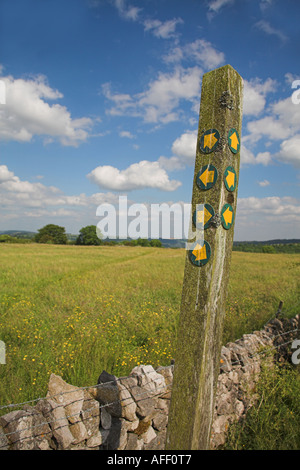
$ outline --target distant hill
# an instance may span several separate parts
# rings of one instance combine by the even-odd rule
[[[24,238],[32,239],[36,234],[35,232],[25,231],[12,230],[8,230],[6,231],[0,231],[0,235],[7,235],[17,238],[25,239]]]
[[[300,243],[300,239],[272,239],[274,240],[260,241],[234,241],[234,245],[244,244],[259,245],[273,245],[292,244],[296,244]]]
[[[33,239],[37,232],[26,231],[12,230],[9,230],[5,231],[0,231],[0,235],[8,235],[16,238],[23,239]],[[78,235],[70,234],[66,233],[68,240],[73,241],[75,241]]]
[[[251,251],[252,247],[256,251],[260,251],[263,246],[270,246],[295,245],[300,245],[300,239],[272,239],[274,240],[258,241],[233,241],[233,249],[236,251]],[[9,235],[16,238],[25,239],[33,239],[37,232],[18,230],[7,230],[5,231],[0,231],[0,235]],[[182,239],[160,239],[163,247],[168,248],[185,248],[186,240]],[[74,242],[77,238],[78,234],[74,234],[66,233],[68,240]],[[125,239],[107,239],[104,241],[111,242],[116,242],[116,243],[125,241]],[[299,247],[297,246],[297,253]]]

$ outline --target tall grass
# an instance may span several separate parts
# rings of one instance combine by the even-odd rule
[[[256,391],[257,397],[257,405],[251,408],[246,418],[243,423],[239,423],[231,426],[226,444],[224,449],[231,450],[300,450],[300,397],[299,393],[300,385],[300,370],[290,366],[275,365],[271,367],[263,364],[260,380]]]
[[[103,369],[118,376],[125,375],[137,364],[167,365],[174,356],[185,259],[185,250],[134,247],[94,247],[43,245],[9,245],[1,244],[0,249],[1,268],[0,273],[0,339],[6,343],[6,365],[0,365],[0,404],[30,400],[46,394],[49,375],[53,372],[62,376],[64,380],[78,386],[94,385]],[[244,333],[258,329],[274,314],[280,300],[284,300],[284,308],[291,316],[297,313],[294,306],[299,302],[300,255],[258,254],[233,252],[223,343],[237,339]]]

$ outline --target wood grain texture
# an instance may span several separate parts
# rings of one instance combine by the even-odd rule
[[[211,246],[211,257],[204,266],[196,266],[190,262],[187,249],[182,295],[181,309],[176,351],[174,377],[166,445],[166,450],[193,450],[208,449],[209,445],[217,377],[219,372],[221,342],[225,312],[225,306],[234,230],[234,223],[228,231],[221,225],[212,226],[203,231],[204,239]],[[243,82],[241,77],[229,64],[203,75],[195,167],[192,198],[192,214],[198,204],[211,204],[216,214],[221,214],[222,207],[229,203],[236,214],[237,186],[234,191],[228,191],[225,186],[223,176],[228,165],[234,168],[238,182],[240,161],[240,152],[232,152],[228,144],[228,131],[234,127],[241,137]],[[217,181],[211,189],[201,190],[196,182],[198,172],[206,165],[213,165],[218,171]],[[199,145],[202,134],[209,129],[217,129],[220,135],[219,143],[213,151],[209,153],[202,152]]]

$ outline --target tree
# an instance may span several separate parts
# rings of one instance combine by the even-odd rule
[[[262,252],[265,253],[276,253],[276,250],[274,246],[270,245],[264,245],[262,248]]]
[[[149,247],[150,245],[150,243],[148,239],[146,239],[138,238],[137,241],[137,245],[145,247]]]
[[[162,247],[162,242],[160,240],[156,239],[152,239],[150,242],[150,245],[153,247]]]
[[[67,237],[65,232],[65,228],[57,225],[52,224],[48,224],[39,230],[34,239],[37,243],[63,244],[67,244]]]
[[[6,234],[2,234],[1,236],[0,234],[0,243],[5,243],[13,241],[11,236]]]
[[[95,225],[90,225],[80,229],[79,234],[76,240],[76,245],[94,245],[98,246],[102,243],[101,239],[99,237],[99,229],[97,232],[97,229]]]

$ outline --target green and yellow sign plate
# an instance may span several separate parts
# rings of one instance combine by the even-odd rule
[[[212,188],[216,182],[217,180],[218,174],[217,170],[213,165],[209,164],[202,167],[200,171],[198,173],[196,177],[196,182],[199,188],[203,190],[207,190]]]
[[[226,230],[230,229],[233,224],[234,220],[234,211],[231,205],[229,204],[225,204],[222,209],[221,212],[221,221],[222,225]]]
[[[196,266],[202,266],[206,264],[209,260],[211,256],[211,248],[208,242],[204,240],[197,240],[189,251],[189,258],[192,263]]]
[[[227,190],[231,192],[235,190],[237,185],[237,176],[235,171],[233,167],[232,166],[228,166],[225,171],[224,174],[224,183]]]
[[[231,151],[236,154],[237,153],[239,152],[240,148],[240,138],[238,132],[235,128],[231,128],[228,133],[228,144]]]
[[[220,139],[220,135],[218,130],[216,129],[209,129],[203,133],[200,139],[199,145],[202,152],[207,154],[213,152],[216,148],[218,144]]]

